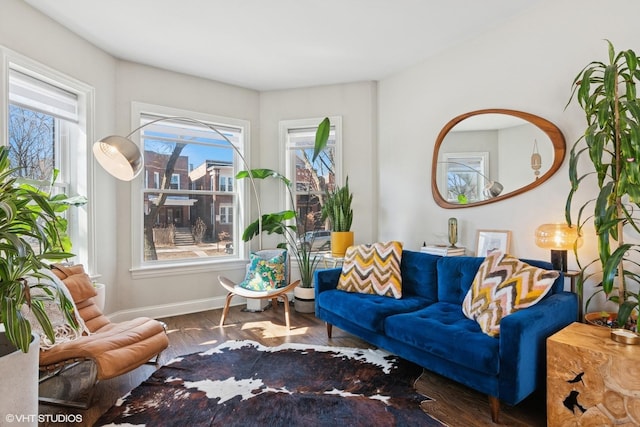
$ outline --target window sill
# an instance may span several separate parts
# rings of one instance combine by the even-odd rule
[[[157,277],[176,276],[182,276],[190,274],[194,274],[207,273],[221,271],[227,271],[231,269],[245,269],[248,262],[246,259],[233,259],[233,260],[186,263],[173,263],[157,265],[143,266],[130,269],[131,274],[133,279],[153,278]]]

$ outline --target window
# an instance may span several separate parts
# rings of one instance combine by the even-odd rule
[[[213,130],[198,121],[203,121],[214,126],[243,153],[248,122],[230,119],[222,119],[205,115],[143,104],[134,103],[134,126],[144,126],[139,132],[146,172],[154,176],[154,186],[146,186],[139,180],[140,192],[135,192],[134,207],[139,206],[139,240],[134,245],[134,252],[141,258],[134,260],[134,265],[147,266],[167,264],[187,264],[197,262],[210,262],[239,257],[242,252],[241,232],[244,222],[236,213],[245,211],[240,207],[244,204],[244,181],[234,185],[233,181],[237,171],[246,168],[232,146]],[[212,185],[220,182],[220,188]]]
[[[219,178],[219,191],[226,192],[224,191],[229,191],[229,192],[233,191],[233,177],[229,176],[222,176],[222,174]]]
[[[299,230],[299,234],[309,231],[326,229],[326,225],[321,220],[321,209],[325,192],[329,190],[333,190],[340,177],[341,158],[340,160],[341,122],[341,117],[331,117],[331,129],[326,149],[318,156],[315,163],[311,164],[314,149],[316,129],[322,119],[285,121],[281,122],[280,129],[281,137],[284,141],[286,164],[286,176],[291,180],[295,204],[295,209],[299,218],[306,218],[305,222],[301,225],[305,230]]]
[[[85,85],[6,49],[0,48],[0,55],[8,66],[0,75],[9,89],[5,97],[0,91],[0,96],[6,108],[7,120],[0,121],[0,129],[5,123],[7,139],[1,143],[9,148],[10,158],[16,177],[55,194],[80,195],[90,198],[87,169],[88,161],[88,144],[86,136],[91,131],[88,119],[91,115],[89,109],[92,104],[93,90]],[[68,222],[68,234],[73,244],[72,252],[76,254],[75,262],[83,263],[92,272],[94,251],[90,250],[93,239],[93,228],[89,219],[89,213],[92,207],[88,205],[80,208],[73,208],[65,212]],[[58,170],[59,174],[51,188],[54,170]]]

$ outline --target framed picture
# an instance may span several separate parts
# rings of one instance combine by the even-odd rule
[[[483,257],[495,250],[498,250],[504,253],[508,253],[510,249],[511,231],[505,230],[478,230],[477,233],[476,252],[476,256]]]

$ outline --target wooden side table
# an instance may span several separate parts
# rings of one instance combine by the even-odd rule
[[[547,339],[547,426],[577,426],[594,427],[619,425],[626,426],[640,426],[640,346],[619,344],[610,338],[610,329],[575,322]]]

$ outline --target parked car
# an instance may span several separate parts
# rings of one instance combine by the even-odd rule
[[[304,237],[298,239],[297,243],[299,247],[304,244],[308,250],[313,251],[318,251],[329,250],[331,241],[331,231],[327,230],[316,230],[314,231],[310,231],[305,233]]]

